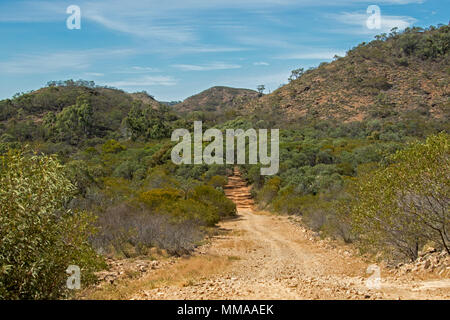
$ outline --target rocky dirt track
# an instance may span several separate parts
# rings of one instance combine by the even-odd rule
[[[228,197],[237,203],[238,218],[222,222],[220,235],[213,238],[210,243],[199,248],[192,258],[176,259],[164,267],[168,273],[172,267],[174,273],[189,267],[189,259],[201,258],[208,262],[210,258],[226,260],[227,264],[205,274],[194,281],[190,280],[182,284],[165,284],[147,289],[145,285],[147,280],[145,274],[134,292],[125,298],[134,299],[450,299],[450,278],[419,279],[411,275],[396,275],[381,269],[381,287],[369,289],[366,284],[367,278],[371,276],[366,271],[369,264],[360,257],[353,248],[333,241],[325,241],[313,236],[312,232],[304,228],[297,218],[280,216],[252,210],[253,204],[248,188],[236,170],[225,191]],[[177,264],[184,267],[176,269]],[[150,274],[152,270],[144,272]]]
[[[352,249],[317,240],[311,236],[311,232],[305,229],[294,219],[253,211],[249,189],[241,179],[238,171],[230,179],[226,191],[227,196],[237,203],[238,211],[238,219],[222,222],[221,227],[225,232],[225,236],[216,237],[209,245],[201,248],[197,255],[225,256],[234,260],[228,270],[221,270],[214,276],[183,287],[169,286],[143,292],[134,298],[148,299],[434,299],[450,299],[450,280],[416,281],[409,279],[398,279],[382,274],[381,289],[367,289],[366,281],[370,274],[366,274],[367,264],[360,258],[353,255]]]

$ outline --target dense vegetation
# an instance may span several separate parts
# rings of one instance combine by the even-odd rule
[[[291,136],[285,131],[280,153],[283,158],[278,176],[262,179],[259,175],[259,167],[248,165],[246,174],[249,181],[253,183],[253,192],[260,206],[282,213],[300,215],[308,226],[323,236],[329,236],[349,242],[354,242],[365,252],[384,252],[384,257],[390,260],[416,259],[419,251],[424,245],[432,243],[435,247],[448,250],[449,239],[448,234],[450,219],[448,207],[450,198],[449,179],[449,138],[448,134],[431,135],[425,143],[407,136],[401,141],[383,141],[350,137],[328,138],[320,139],[295,135],[295,141],[290,140]]]
[[[450,254],[450,160],[450,136],[446,134],[432,135],[423,143],[414,143],[389,158],[392,163],[379,169],[361,176],[356,182],[356,186],[350,189],[352,202],[350,206],[350,220],[359,237],[360,242],[364,245],[384,251],[391,256],[399,253],[412,259],[417,259],[419,249],[431,241],[443,248]]]
[[[11,151],[0,157],[0,206],[1,210],[0,221],[0,299],[52,299],[64,296],[67,292],[65,272],[69,265],[78,265],[83,273],[83,284],[89,284],[94,280],[92,272],[101,267],[102,262],[88,242],[88,238],[95,233],[92,227],[93,217],[86,212],[69,210],[66,205],[73,198],[76,188],[67,177],[63,168],[54,157],[48,156],[26,155],[19,151]]]

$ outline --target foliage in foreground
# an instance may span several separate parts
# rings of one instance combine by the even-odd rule
[[[391,255],[400,254],[413,260],[417,258],[419,249],[425,244],[430,241],[445,249],[450,253],[450,214],[449,210],[450,200],[450,186],[449,135],[443,133],[438,135],[430,136],[425,143],[415,143],[406,149],[396,153],[391,159],[394,163],[384,168],[376,170],[360,178],[356,185],[352,190],[353,200],[351,215],[352,224],[359,237],[360,242],[369,248],[385,252]]]
[[[75,188],[65,176],[61,165],[53,157],[33,155],[29,156],[20,151],[10,151],[0,158],[0,299],[53,299],[65,296],[68,292],[66,286],[67,275],[66,270],[69,265],[78,265],[81,270],[81,279],[84,284],[94,281],[93,271],[101,266],[102,261],[96,254],[88,242],[88,237],[93,234],[92,223],[92,216],[84,212],[71,212],[64,207],[74,194]]]

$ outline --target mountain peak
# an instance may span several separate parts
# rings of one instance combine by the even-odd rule
[[[214,86],[186,99],[181,103],[174,106],[175,109],[180,112],[203,111],[213,111],[219,108],[237,107],[246,103],[258,97],[258,92],[250,89],[234,88],[223,86]]]

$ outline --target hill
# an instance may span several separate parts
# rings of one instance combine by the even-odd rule
[[[155,108],[160,107],[163,103],[156,100],[153,96],[149,94],[145,91],[141,91],[143,92],[129,93],[125,93],[131,96],[133,100],[136,100],[144,103],[150,105]]]
[[[237,108],[259,96],[258,92],[248,89],[233,88],[221,86],[217,86],[208,89],[198,94],[192,96],[186,99],[181,103],[174,106],[175,110],[181,113],[185,113],[195,111],[217,111],[218,109],[231,108]]]
[[[129,93],[115,88],[108,87],[96,86],[93,82],[81,80],[76,81],[68,80],[67,81],[49,82],[47,87],[26,93],[18,93],[11,99],[7,99],[0,101],[0,122],[18,116],[40,118],[50,111],[58,112],[69,106],[74,105],[79,97],[81,97],[91,103],[94,107],[94,111],[107,113],[114,112],[123,112],[127,113],[130,109],[133,101],[137,101],[157,107],[161,104],[146,92]]]
[[[147,106],[154,110],[166,108],[146,92],[129,93],[115,88],[96,86],[93,82],[81,80],[76,81],[68,80],[66,81],[50,82],[46,87],[26,93],[16,94],[13,98],[0,101],[0,142],[15,141],[26,141],[43,139],[48,140],[51,134],[49,130],[53,128],[56,122],[67,125],[69,123],[70,131],[76,131],[76,127],[85,133],[90,132],[82,136],[87,138],[104,137],[111,135],[124,135],[120,131],[124,126],[124,121],[134,106],[142,109]],[[89,121],[91,128],[84,127]],[[72,144],[81,141],[77,138]]]
[[[450,68],[449,59],[450,35],[449,26],[442,26],[438,29],[431,27],[425,30],[418,28],[407,29],[402,33],[398,33],[394,30],[388,35],[383,34],[370,43],[362,43],[349,51],[345,57],[336,57],[332,63],[322,63],[319,67],[305,71],[302,69],[294,70],[289,83],[270,94],[249,102],[244,107],[245,113],[282,121],[296,122],[300,120],[328,120],[332,119],[347,122],[375,119],[408,119],[415,118],[448,120],[450,103],[449,102],[450,89],[449,82]]]

